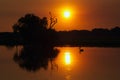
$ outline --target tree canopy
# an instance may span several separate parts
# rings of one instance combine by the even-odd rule
[[[26,14],[25,16],[20,18],[19,20],[18,18],[17,24],[16,22],[13,26],[13,31],[15,32],[26,33],[31,32],[35,32],[39,30],[39,31],[43,31],[47,29],[48,23],[47,17],[43,17],[42,19],[37,16],[36,16],[33,14]]]
[[[18,33],[22,36],[24,40],[29,40],[36,39],[34,40],[38,39],[38,35],[40,38],[41,36],[43,40],[48,37],[51,37],[47,35],[51,35],[52,37],[53,33],[54,32],[56,31],[52,29],[57,22],[57,19],[53,17],[52,16],[50,12],[50,21],[48,21],[47,17],[45,17],[41,18],[33,14],[27,14],[19,19],[18,20],[13,26],[13,29],[14,33]]]

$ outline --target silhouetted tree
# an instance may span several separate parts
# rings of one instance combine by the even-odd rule
[[[27,42],[36,42],[38,41],[43,43],[43,41],[46,42],[49,40],[47,40],[48,38],[51,39],[50,41],[53,41],[53,38],[57,36],[53,35],[57,32],[53,29],[52,29],[55,24],[57,23],[57,19],[51,16],[53,15],[50,13],[50,23],[48,23],[47,17],[39,18],[40,17],[33,15],[35,14],[27,14],[19,19],[16,24],[13,25],[13,29],[14,33],[19,33],[21,35],[24,40],[22,40],[26,43]]]
[[[49,12],[50,18],[49,30],[50,29],[52,29],[57,22],[57,18],[53,17],[51,13],[52,12]]]
[[[100,28],[96,28],[92,30],[92,33],[96,35],[103,35],[104,37],[104,35],[109,33],[109,30],[107,29]]]
[[[32,37],[41,32],[42,30],[42,32],[46,30],[47,28],[47,23],[48,25],[47,19],[48,18],[44,17],[41,19],[37,16],[36,16],[33,14],[26,14],[25,16],[20,18],[17,23],[13,25],[13,30],[14,32],[18,32],[23,36],[25,37],[30,35]]]
[[[120,27],[118,26],[115,27],[110,30],[113,35],[120,35]]]

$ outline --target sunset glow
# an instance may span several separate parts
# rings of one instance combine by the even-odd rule
[[[120,0],[0,0],[0,80],[120,80],[120,8]]]

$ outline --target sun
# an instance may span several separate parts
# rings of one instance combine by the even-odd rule
[[[67,10],[63,12],[63,16],[66,18],[69,18],[71,15],[70,11]]]

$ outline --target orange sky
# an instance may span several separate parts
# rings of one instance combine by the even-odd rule
[[[12,26],[19,18],[23,16],[27,13],[32,13],[36,14],[36,15],[41,17],[46,16],[48,17],[49,15],[49,11],[50,11],[58,18],[58,22],[55,27],[57,31],[58,30],[68,30],[89,29],[89,30],[94,28],[96,27],[107,28],[111,28],[115,26],[120,26],[120,9],[119,11],[120,5],[120,1],[118,0],[51,0],[53,1],[47,0],[13,0],[7,1],[9,0],[0,0],[0,32],[12,31]],[[65,19],[63,18],[60,10],[67,7],[71,9],[74,13],[69,19]]]

